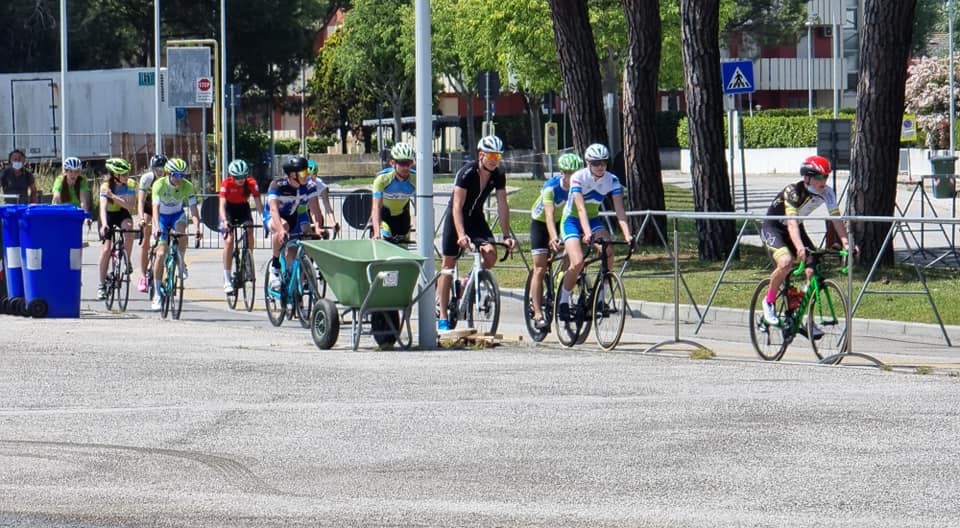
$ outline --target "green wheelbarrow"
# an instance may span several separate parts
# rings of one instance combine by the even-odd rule
[[[380,347],[388,347],[396,343],[405,348],[412,347],[412,334],[410,320],[412,309],[417,300],[413,295],[420,277],[422,262],[426,259],[391,243],[380,240],[320,240],[304,241],[302,245],[325,279],[329,289],[336,297],[337,305],[328,299],[318,299],[311,315],[310,327],[313,340],[319,349],[329,349],[336,345],[341,321],[338,304],[342,306],[344,315],[351,314],[350,320],[353,351],[357,349],[361,335],[369,333]]]

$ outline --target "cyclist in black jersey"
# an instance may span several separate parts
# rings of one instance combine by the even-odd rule
[[[484,204],[491,193],[496,191],[497,207],[501,229],[509,252],[517,246],[509,228],[509,208],[507,203],[505,171],[498,165],[503,152],[503,142],[499,137],[491,135],[482,138],[477,145],[478,159],[463,166],[456,175],[453,194],[447,208],[442,237],[442,269],[451,269],[455,266],[461,250],[469,248],[472,240],[479,239],[493,241],[493,235],[485,217]],[[441,315],[438,320],[438,331],[450,330],[447,313],[452,277],[443,273],[437,281],[437,291]],[[484,244],[480,247],[483,269],[491,269],[497,261],[497,253],[494,244]]]

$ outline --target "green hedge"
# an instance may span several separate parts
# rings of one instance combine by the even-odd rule
[[[757,112],[752,117],[743,115],[744,148],[772,148],[815,147],[817,142],[816,133],[818,119],[832,119],[832,112],[820,112],[808,117],[806,110],[792,109],[779,109]],[[689,126],[687,118],[683,117],[679,121],[677,128],[677,142],[681,148],[689,148]],[[855,116],[853,110],[839,112],[839,118],[854,120]],[[727,134],[728,124],[724,115],[724,144],[728,141]]]

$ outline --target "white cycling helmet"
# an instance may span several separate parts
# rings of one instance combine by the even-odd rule
[[[63,160],[63,170],[82,170],[82,163],[80,159],[76,157],[69,157]]]
[[[228,171],[231,176],[238,177],[246,176],[249,172],[249,166],[244,160],[240,159],[235,159],[230,163],[228,167]]]
[[[607,147],[598,143],[594,143],[587,147],[584,154],[584,158],[587,162],[592,161],[609,160],[609,151]]]
[[[501,139],[494,135],[489,135],[482,138],[478,143],[477,150],[489,153],[494,153],[503,154],[503,143]]]

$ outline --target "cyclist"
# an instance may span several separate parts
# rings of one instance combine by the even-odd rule
[[[142,293],[147,292],[148,287],[146,275],[149,258],[149,242],[145,248],[142,243],[151,240],[153,206],[152,205],[152,185],[155,180],[164,176],[164,168],[168,160],[164,155],[158,154],[151,157],[150,162],[150,169],[140,176],[138,188],[138,199],[139,222],[142,232],[141,238],[140,263],[141,276],[138,283],[138,290]]]
[[[546,328],[550,323],[545,320],[542,310],[543,281],[547,270],[550,252],[558,252],[562,244],[559,234],[559,218],[555,215],[555,211],[566,204],[568,196],[572,174],[583,167],[583,160],[576,153],[564,153],[557,161],[562,176],[553,177],[544,184],[531,212],[530,237],[534,266],[531,280],[530,291],[534,314],[533,319],[534,326],[538,329]]]
[[[415,186],[411,179],[415,155],[414,149],[406,143],[400,142],[392,147],[390,153],[390,168],[384,169],[375,177],[373,185],[373,198],[370,219],[373,239],[390,238],[394,237],[406,239],[411,227],[410,205],[415,193]]]
[[[335,219],[329,196],[329,190],[325,183],[322,179],[318,177],[318,166],[315,161],[309,159],[307,169],[308,173],[306,183],[308,191],[308,199],[316,197],[324,212],[323,216],[314,216],[314,223],[324,226],[329,223],[334,226],[335,231],[339,232],[340,226]],[[304,217],[309,221],[311,214],[306,203],[302,203],[298,209],[298,214]],[[322,236],[327,237],[326,232]]]
[[[284,177],[275,179],[271,182],[267,194],[267,203],[263,211],[263,223],[272,235],[272,248],[273,256],[270,266],[270,287],[275,290],[279,289],[281,284],[279,254],[282,247],[291,234],[299,234],[310,226],[310,214],[320,219],[319,200],[308,187],[308,161],[302,156],[294,156],[283,164]],[[314,231],[317,236],[323,236],[322,225],[314,224]],[[309,214],[299,214],[300,203],[306,203]],[[285,258],[294,259],[296,249],[292,248]]]
[[[171,228],[176,235],[185,233],[187,220],[184,211],[185,207],[189,208],[197,239],[203,239],[194,185],[185,178],[188,168],[187,162],[179,158],[170,158],[165,165],[166,176],[155,179],[151,188],[153,212],[153,231],[157,240],[157,251],[153,274],[155,295],[150,308],[155,311],[161,309],[160,285],[167,247],[167,230]],[[182,242],[178,247],[182,258],[185,253],[188,244]],[[186,279],[188,274],[187,265],[183,262],[183,278]]]
[[[120,158],[108,158],[105,163],[109,173],[108,179],[101,185],[99,194],[100,200],[100,238],[102,242],[102,249],[99,259],[99,285],[97,295],[98,301],[106,298],[106,291],[105,284],[112,242],[109,232],[111,228],[118,228],[126,230],[132,230],[132,219],[131,212],[135,207],[136,183],[128,176],[132,166],[127,160]],[[124,250],[128,258],[128,263],[133,241],[132,233],[124,233],[123,240]],[[127,273],[133,272],[128,269]]]
[[[826,181],[831,171],[830,160],[821,156],[810,156],[803,161],[800,168],[800,174],[803,180],[785,187],[775,198],[767,210],[767,214],[792,217],[800,217],[809,215],[822,204],[826,206],[831,216],[838,216],[840,212],[835,193]],[[764,318],[768,324],[779,324],[774,304],[777,293],[783,281],[790,272],[795,258],[808,263],[807,248],[816,247],[809,238],[802,223],[795,218],[784,220],[766,220],[762,225],[761,234],[776,263],[776,269],[771,273],[769,289],[763,302]],[[831,220],[833,225],[839,235],[843,248],[848,249],[848,235],[844,223],[839,220]],[[806,281],[810,279],[814,269],[806,268]],[[822,334],[822,330],[814,327],[815,337]]]
[[[632,242],[632,235],[624,210],[622,188],[618,178],[606,170],[609,160],[609,151],[606,146],[597,143],[589,145],[584,153],[584,158],[590,166],[579,170],[571,176],[569,197],[565,205],[561,225],[561,230],[566,254],[569,260],[568,270],[563,277],[558,315],[561,320],[569,320],[569,302],[571,293],[584,266],[584,256],[581,244],[589,244],[593,241],[602,239],[609,240],[611,236],[599,214],[600,207],[606,197],[611,197],[619,227],[626,241]],[[609,268],[613,267],[613,247],[606,247],[606,257]]]
[[[234,242],[230,225],[235,224],[252,225],[252,216],[249,199],[252,195],[258,211],[262,209],[260,193],[256,180],[249,175],[249,165],[243,159],[237,159],[230,162],[228,168],[229,178],[223,179],[219,194],[219,211],[221,227],[221,231],[224,235],[224,250],[223,255],[224,277],[224,292],[229,294],[234,291],[231,275],[232,256],[234,247]],[[247,243],[250,248],[254,248],[254,237],[252,229],[247,229]]]
[[[75,157],[68,157],[63,162],[63,173],[54,180],[52,187],[52,204],[71,204],[81,208],[89,215],[90,209],[90,194],[89,183],[86,178],[81,175],[82,163],[80,159]],[[92,220],[89,216],[86,220],[88,226]]]
[[[512,251],[517,244],[509,229],[509,208],[507,203],[505,171],[499,166],[503,151],[503,142],[498,136],[489,135],[482,138],[477,145],[478,159],[463,166],[456,174],[453,193],[446,211],[442,239],[442,269],[451,269],[455,266],[461,251],[470,247],[472,239],[492,241],[493,235],[485,217],[484,203],[492,191],[496,191],[497,207],[501,228],[508,251]],[[442,273],[437,282],[440,316],[438,320],[438,331],[450,330],[447,311],[453,277]],[[483,269],[492,269],[498,257],[494,244],[485,243],[480,246]]]

